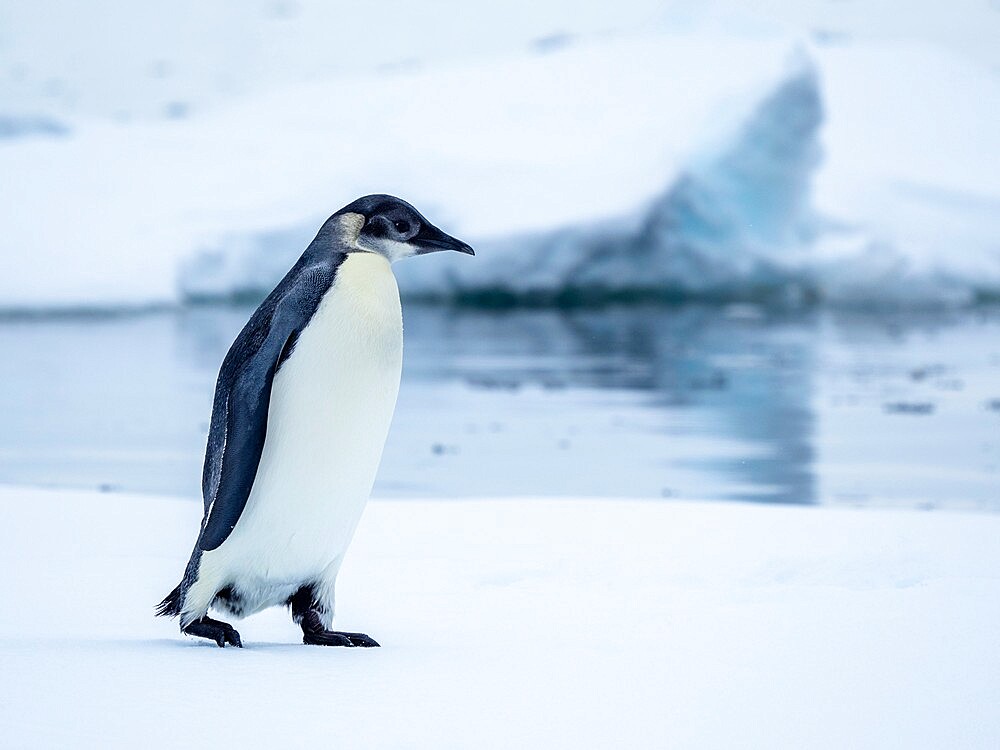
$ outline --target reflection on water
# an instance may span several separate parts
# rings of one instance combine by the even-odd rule
[[[404,384],[375,494],[386,496],[593,495],[1000,509],[1000,315],[995,311],[875,316],[822,312],[788,314],[748,307],[623,308],[574,312],[534,311],[487,313],[409,305],[407,309]],[[204,307],[179,312],[90,320],[51,319],[0,323],[3,431],[0,435],[0,482],[85,486],[197,495],[214,378],[226,348],[249,314],[248,308]]]
[[[477,460],[496,465],[498,478],[506,472],[529,472],[538,493],[558,493],[560,485],[573,484],[572,493],[593,494],[592,483],[572,481],[575,474],[591,469],[614,477],[600,493],[651,496],[719,497],[805,503],[816,500],[811,470],[810,318],[789,322],[763,321],[749,312],[688,307],[677,309],[623,309],[572,313],[526,312],[497,315],[444,315],[434,310],[413,311],[407,330],[420,332],[408,349],[408,373],[415,381],[463,383],[474,389],[500,391],[500,396],[483,395],[481,404],[471,403],[470,417],[489,409],[491,420],[513,433],[507,446],[501,436],[482,443]],[[510,415],[519,400],[526,401],[549,422],[541,428],[554,434],[548,444],[532,440]],[[504,467],[490,455],[495,450],[517,458]],[[516,456],[518,444],[532,447],[525,457]],[[491,492],[487,482],[481,481],[476,491]],[[553,393],[568,388],[573,395]]]

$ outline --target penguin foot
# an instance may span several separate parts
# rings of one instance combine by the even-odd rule
[[[304,633],[303,643],[313,645],[356,647],[380,647],[379,643],[365,634],[324,630],[317,633]]]
[[[313,609],[304,614],[301,621],[301,626],[303,630],[303,643],[311,645],[354,647],[380,647],[378,643],[367,635],[362,633],[352,633],[327,630],[321,624],[319,614]]]
[[[228,644],[242,649],[242,643],[239,633],[229,624],[207,617],[203,617],[187,625],[182,631],[187,634],[212,640],[221,648]]]

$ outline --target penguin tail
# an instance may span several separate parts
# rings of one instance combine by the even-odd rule
[[[156,607],[155,612],[156,616],[176,617],[181,613],[181,587],[179,583]]]

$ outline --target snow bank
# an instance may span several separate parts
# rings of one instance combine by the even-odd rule
[[[0,206],[4,252],[11,268],[0,277],[0,299],[6,307],[170,302],[181,292],[188,296],[228,294],[273,283],[276,269],[286,268],[328,213],[361,194],[383,191],[404,195],[451,232],[474,240],[586,222],[627,212],[658,190],[704,132],[738,120],[750,103],[734,103],[738,95],[768,87],[782,73],[790,47],[787,39],[727,42],[725,59],[718,56],[719,39],[647,35],[579,44],[548,55],[522,55],[455,67],[340,77],[249,95],[230,105],[187,120],[129,124],[77,121],[72,138],[0,141],[0,170],[15,188]]]
[[[173,623],[152,617],[152,605],[177,581],[199,517],[199,503],[150,497],[2,488],[0,492],[0,552],[6,573],[0,580],[0,663],[0,725],[10,746],[157,747],[323,743],[347,747],[545,747],[994,748],[1000,741],[1000,658],[995,647],[995,624],[1000,614],[1000,519],[994,516],[882,511],[842,511],[702,503],[564,500],[376,501],[369,506],[340,578],[338,625],[369,632],[384,644],[378,651],[302,647],[286,613],[274,610],[241,623],[246,649],[238,651],[180,637]]]
[[[303,13],[288,25],[242,16],[231,32],[234,39],[268,38],[281,53],[273,66],[226,41],[204,59],[209,44],[166,22],[160,43],[189,64],[154,60],[142,75],[167,83],[143,86],[131,78],[120,95],[136,113],[118,116],[105,68],[82,66],[71,97],[53,96],[61,105],[45,112],[29,84],[3,83],[24,112],[0,113],[17,137],[0,139],[0,171],[3,175],[0,308],[142,305],[256,294],[273,286],[328,214],[361,193],[392,192],[408,198],[442,226],[478,246],[480,257],[469,263],[433,257],[399,268],[404,293],[484,299],[527,297],[551,301],[617,295],[819,298],[837,301],[964,302],[1000,293],[1000,174],[992,166],[1000,152],[1000,84],[985,34],[996,12],[966,8],[950,26],[933,10],[895,35],[855,33],[860,28],[894,28],[875,11],[846,10],[839,29],[822,7],[775,4],[769,22],[722,3],[659,11],[643,0],[634,0],[623,29],[600,9],[580,15],[557,3],[517,28],[501,24],[480,50],[466,36],[456,45],[413,42],[432,18],[410,19],[404,8],[361,66],[354,36],[326,58],[299,50],[317,49],[320,7],[276,4],[276,15]],[[48,37],[20,18],[25,37],[8,54],[25,54]],[[227,83],[197,74],[198,65],[244,78]],[[36,66],[60,64],[64,50]],[[464,20],[433,34],[456,33]],[[188,93],[175,101],[170,85]]]

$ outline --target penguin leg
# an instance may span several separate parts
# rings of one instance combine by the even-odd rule
[[[310,645],[339,646],[348,647],[380,647],[378,643],[366,634],[335,631],[326,628],[323,621],[323,614],[321,606],[315,601],[312,587],[303,587],[290,599],[293,619],[303,629],[303,643]]]
[[[239,633],[229,624],[205,616],[193,621],[182,629],[183,633],[212,640],[220,647],[224,647],[228,644],[242,649],[242,643]]]

